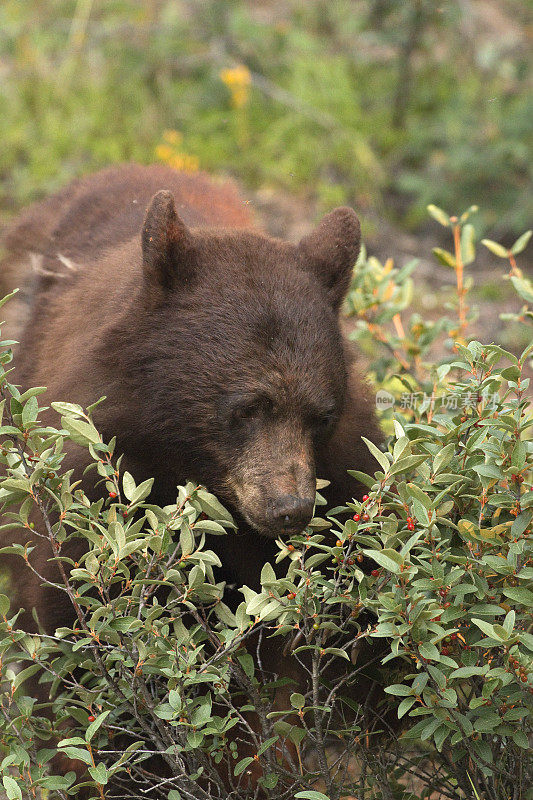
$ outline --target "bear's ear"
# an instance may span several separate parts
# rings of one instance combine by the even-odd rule
[[[191,234],[177,214],[172,193],[167,190],[161,190],[154,195],[147,210],[142,230],[142,252],[145,281],[150,287],[168,290],[181,285],[187,285],[194,276],[194,260]]]
[[[328,299],[334,308],[338,309],[349,287],[353,268],[359,254],[361,234],[359,220],[354,211],[347,207],[339,207],[326,215],[315,229],[301,240],[298,247],[305,269],[311,271],[326,288]]]

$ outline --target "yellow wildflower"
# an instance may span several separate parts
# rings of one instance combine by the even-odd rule
[[[244,65],[239,65],[236,67],[223,69],[220,73],[220,77],[223,82],[229,89],[231,93],[231,102],[234,108],[241,108],[247,104],[249,96],[249,88],[251,84],[251,74],[248,68]]]

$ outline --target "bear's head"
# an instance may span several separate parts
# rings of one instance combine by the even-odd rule
[[[340,207],[326,216],[316,229],[295,246],[251,231],[190,230],[177,214],[172,193],[163,190],[155,195],[147,211],[142,233],[144,319],[139,366],[150,416],[137,415],[136,423],[149,432],[149,448],[162,459],[172,481],[194,480],[207,485],[259,532],[273,537],[301,531],[311,519],[314,505],[317,455],[331,437],[344,408],[347,366],[337,315],[347,290],[360,245],[360,225],[353,210]]]

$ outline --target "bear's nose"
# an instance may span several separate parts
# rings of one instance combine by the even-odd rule
[[[308,524],[312,516],[314,505],[314,499],[309,499],[289,494],[285,494],[280,496],[271,502],[269,510],[269,518],[270,523],[287,532],[299,532]]]

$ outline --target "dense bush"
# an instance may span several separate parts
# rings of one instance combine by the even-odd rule
[[[1,551],[21,558],[19,580],[32,564],[32,548],[39,539],[61,566],[62,587],[73,607],[73,624],[50,635],[24,633],[6,595],[0,597],[0,648],[2,683],[0,703],[0,767],[8,798],[74,796],[84,784],[96,798],[117,796],[127,781],[127,797],[188,798],[251,798],[256,790],[271,798],[401,800],[429,797],[516,800],[532,797],[533,771],[529,748],[533,718],[533,558],[532,419],[527,371],[533,345],[518,356],[495,345],[469,341],[468,285],[463,270],[476,254],[469,212],[458,219],[432,207],[432,214],[453,233],[454,251],[435,253],[457,275],[457,295],[448,320],[401,319],[409,303],[412,264],[400,269],[361,256],[346,307],[355,319],[353,334],[365,349],[371,340],[379,352],[372,366],[390,435],[386,452],[368,443],[379,467],[374,476],[354,473],[368,488],[368,495],[314,519],[305,533],[279,543],[278,564],[263,567],[260,592],[241,586],[242,603],[232,606],[216,576],[218,557],[208,548],[211,535],[232,535],[232,517],[206,489],[189,484],[178,488],[176,504],[161,509],[149,504],[150,480],[137,487],[131,475],[122,473],[113,442],[102,442],[88,411],[65,402],[54,403],[58,427],[41,427],[38,388],[22,391],[12,384],[10,342],[2,342],[0,386],[3,414],[0,457],[5,473],[0,492],[4,512],[3,541],[23,541]],[[89,449],[102,499],[90,501],[61,465],[68,441]],[[303,681],[292,685],[262,667],[261,648],[277,642],[299,662]],[[525,234],[509,252],[490,241],[486,246],[510,260],[510,278],[526,302],[531,288],[514,261],[528,241]],[[353,697],[362,675],[387,688],[381,702]],[[88,543],[85,555],[75,564],[62,554],[80,536]],[[42,703],[28,692],[28,680],[39,676],[50,699]],[[72,771],[62,774],[56,754],[69,758]],[[525,306],[516,315],[527,324],[532,315]]]

